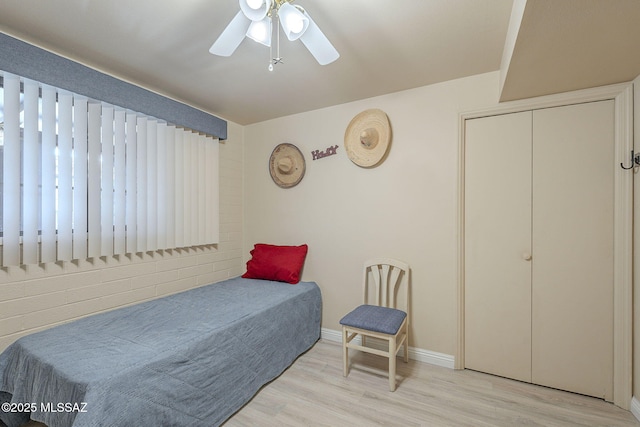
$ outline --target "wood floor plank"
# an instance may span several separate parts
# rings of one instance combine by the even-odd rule
[[[246,405],[225,423],[224,427],[267,426],[469,426],[475,427],[552,426],[587,426],[638,427],[640,424],[631,413],[599,399],[520,382],[468,370],[457,371],[411,360],[406,364],[399,359],[397,365],[398,389],[389,393],[386,372],[386,359],[355,351],[351,352],[352,361],[349,377],[342,377],[341,345],[321,340],[278,378],[266,386]]]

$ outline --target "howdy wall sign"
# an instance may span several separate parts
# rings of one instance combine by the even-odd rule
[[[315,160],[337,154],[338,145],[333,146],[327,148],[327,149],[323,151],[317,150],[311,152],[312,156],[312,160]]]

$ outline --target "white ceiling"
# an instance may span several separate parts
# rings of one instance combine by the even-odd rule
[[[228,58],[210,55],[208,49],[239,9],[237,0],[55,0],[1,0],[0,5],[0,31],[57,53],[97,69],[242,125],[500,69],[513,0],[298,0],[342,56],[332,64],[320,67],[300,41],[281,40],[281,54],[285,63],[268,72],[269,49],[248,39]],[[513,99],[583,87],[629,80],[640,74],[639,42],[640,0],[529,0],[523,10],[521,23],[513,41],[513,55],[507,63],[503,99]],[[602,66],[602,60],[591,52],[608,53],[606,67]],[[624,46],[611,55],[611,44],[616,45],[624,39]],[[592,62],[600,65],[594,74],[585,68]]]

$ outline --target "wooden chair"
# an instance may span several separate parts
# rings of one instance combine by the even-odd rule
[[[343,375],[348,377],[349,369],[349,359],[348,352],[349,348],[371,353],[389,358],[389,386],[391,392],[396,390],[396,355],[401,346],[404,346],[404,361],[408,363],[408,351],[409,343],[408,334],[410,297],[409,286],[409,264],[397,260],[386,258],[377,258],[369,260],[364,263],[363,285],[363,303],[341,319],[343,352]],[[367,336],[387,341],[387,351],[365,346]],[[397,298],[402,290],[404,297],[402,301],[406,306],[403,311],[397,308]],[[375,292],[375,304],[369,302],[369,288],[371,284]],[[357,335],[361,336],[361,345],[353,341]]]

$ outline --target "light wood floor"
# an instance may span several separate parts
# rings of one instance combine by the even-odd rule
[[[352,350],[352,365],[349,377],[342,377],[341,345],[321,340],[279,377],[265,387],[246,405],[225,423],[223,427],[316,426],[457,426],[509,426],[640,426],[632,414],[601,400],[515,381],[467,370],[457,371],[411,360],[406,364],[399,359],[397,364],[399,385],[395,392],[389,392],[385,370],[386,359]],[[29,422],[27,427],[43,427],[41,423]]]
[[[515,381],[467,370],[457,371],[411,360],[406,364],[399,359],[397,364],[399,385],[395,392],[388,392],[388,381],[385,373],[386,359],[351,350],[352,365],[349,377],[342,377],[341,345],[321,340],[277,379],[265,387],[244,407],[225,423],[224,427],[257,426],[471,426],[640,426],[640,424],[631,413],[601,400]]]

